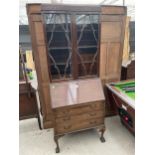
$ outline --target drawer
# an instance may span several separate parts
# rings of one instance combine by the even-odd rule
[[[94,103],[84,104],[86,105],[81,105],[74,107],[70,107],[63,109],[64,108],[59,109],[55,109],[54,111],[55,113],[55,117],[58,118],[67,116],[71,116],[85,113],[98,110],[104,110],[104,102],[92,102]]]
[[[76,122],[76,123],[80,122],[79,123],[84,120],[89,120],[90,119],[104,117],[105,113],[103,110],[99,110],[97,111],[93,111],[86,113],[78,115],[71,116],[67,116],[58,118],[56,118],[56,122],[57,124],[72,123]]]
[[[70,123],[61,124],[57,124],[55,129],[54,129],[57,134],[61,134],[71,132],[78,130],[81,130],[97,126],[102,125],[104,125],[104,119],[103,117],[101,118],[97,118],[89,120],[82,121],[79,123],[76,122],[72,123],[68,122]]]

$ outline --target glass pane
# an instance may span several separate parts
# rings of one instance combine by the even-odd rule
[[[79,66],[79,76],[93,75],[97,75],[97,65],[98,47],[98,33],[99,15],[85,14],[81,15],[76,15],[77,34],[77,51]]]
[[[70,15],[66,14],[56,14],[52,13],[54,14],[45,14],[43,15],[45,23],[46,37],[48,49],[48,54],[50,62],[50,71],[52,75],[52,79],[63,79],[70,78],[72,77],[71,64],[72,51],[71,44],[71,28],[70,23],[71,25]]]

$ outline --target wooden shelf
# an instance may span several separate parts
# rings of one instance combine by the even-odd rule
[[[97,45],[84,45],[82,46],[78,46],[78,48],[97,48]]]
[[[83,30],[83,32],[94,32],[91,30]],[[94,31],[98,32],[98,30],[96,28]],[[77,32],[81,32],[81,30],[77,30]]]
[[[71,50],[73,48],[69,47],[52,47],[48,49],[51,50],[61,50],[70,49]],[[68,52],[68,51],[67,50],[67,52]]]
[[[66,62],[62,63],[64,62],[55,63],[58,64],[56,65],[62,66],[66,65]],[[54,66],[54,64],[52,63],[49,64],[52,66]]]
[[[72,50],[72,48],[70,47],[52,47],[48,49],[51,50],[63,50],[68,49]],[[86,48],[98,48],[97,45],[83,45],[81,46],[76,47],[79,49],[80,48],[88,49]]]
[[[55,33],[71,33],[71,31],[53,31]],[[48,33],[52,33],[52,31],[46,31]]]
[[[63,32],[67,33],[71,33],[71,31],[53,31],[55,33],[65,33]],[[92,30],[83,30],[83,32],[92,32]],[[52,31],[46,31],[47,33],[51,33]],[[98,30],[96,28],[94,31],[98,32]],[[81,30],[77,30],[77,32],[81,32]]]

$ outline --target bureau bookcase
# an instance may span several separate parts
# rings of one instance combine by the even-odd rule
[[[57,82],[61,82],[75,80],[80,79],[95,78],[99,77],[102,81],[102,85],[104,86],[106,82],[118,80],[120,79],[121,59],[123,44],[124,34],[124,19],[126,15],[126,7],[112,6],[81,5],[65,5],[33,4],[27,4],[27,11],[31,36],[32,46],[38,80],[39,94],[42,110],[44,128],[54,127],[54,112],[52,109],[50,94],[50,84]],[[104,106],[111,108],[110,102]]]
[[[53,113],[50,106],[50,91],[49,84],[55,82],[90,77],[98,77],[99,71],[99,35],[99,24],[100,8],[97,6],[77,6],[53,5],[29,4],[31,5],[27,5],[27,9],[28,15],[31,34],[33,52],[34,54],[35,63],[38,79],[40,98],[42,106],[42,110],[44,125],[45,128],[53,126],[51,119],[52,119]]]

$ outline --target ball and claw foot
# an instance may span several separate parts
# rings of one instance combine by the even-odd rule
[[[100,137],[100,139],[102,143],[105,142],[105,138],[104,137]]]
[[[55,149],[56,153],[59,153],[60,151],[60,149],[58,147]]]

